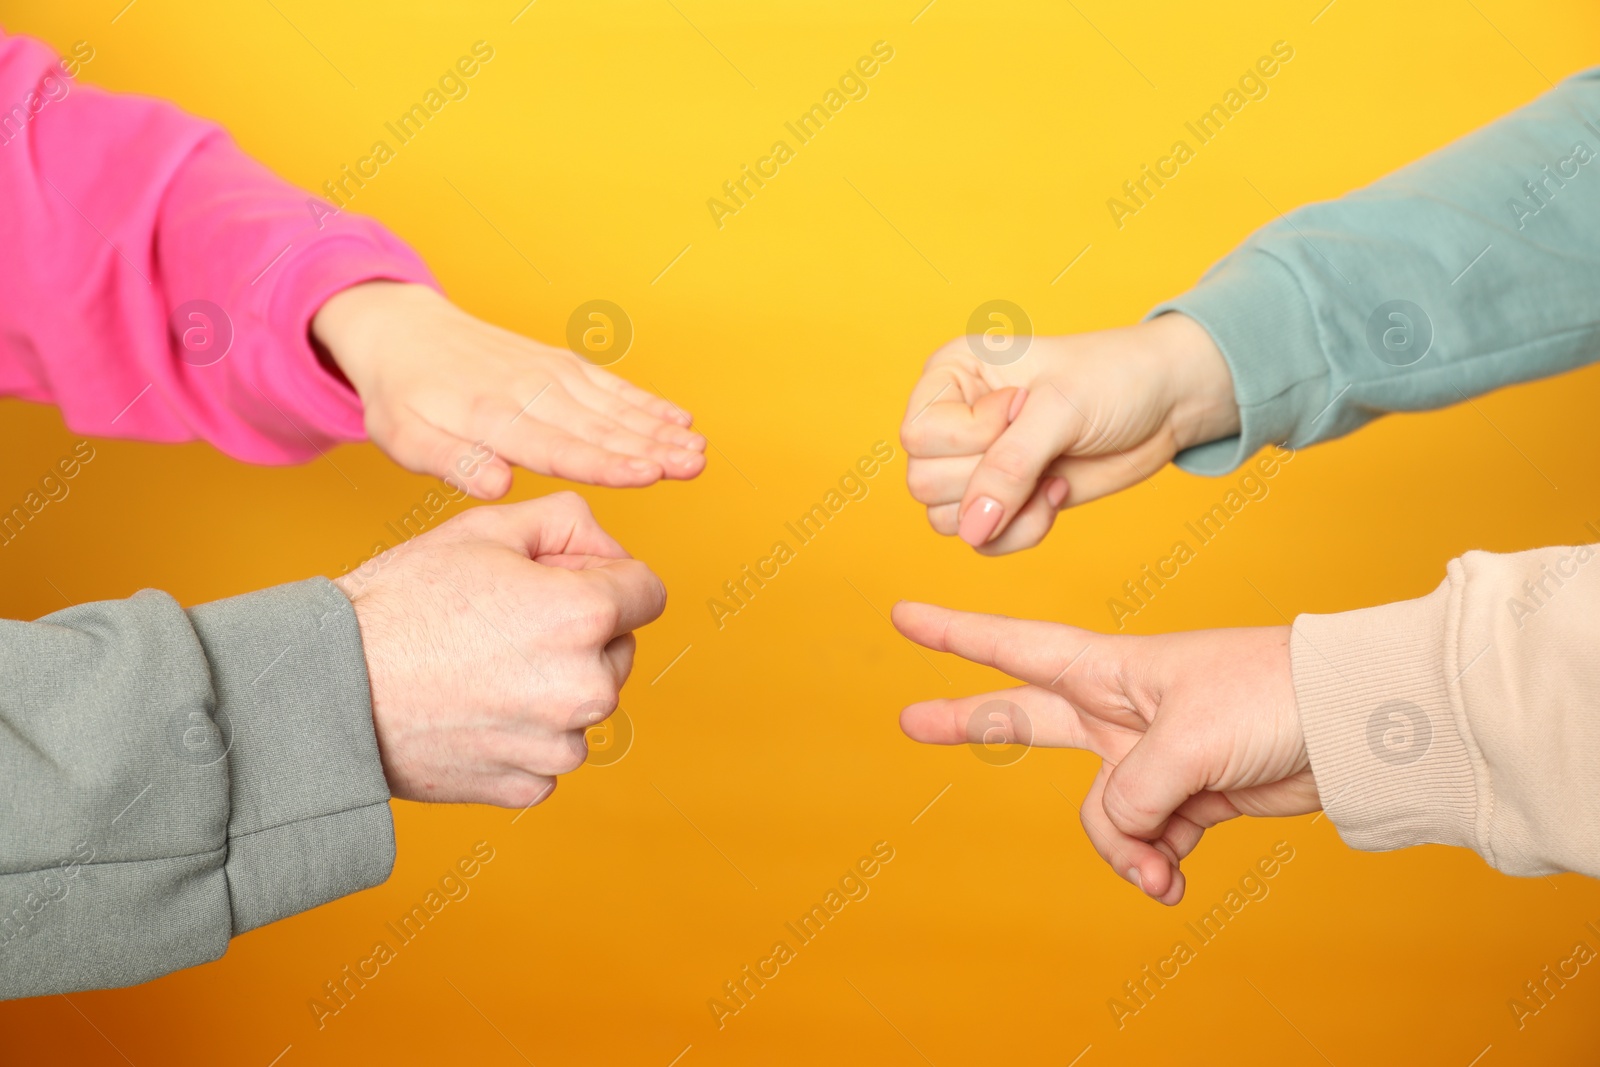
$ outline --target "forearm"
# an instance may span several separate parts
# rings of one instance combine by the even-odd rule
[[[1519,876],[1570,870],[1600,876],[1600,699],[1600,546],[1584,545],[1501,555],[1473,552],[1451,563],[1444,584],[1421,599],[1328,616],[1302,616],[1295,621],[1292,648],[1295,689],[1313,772],[1324,807],[1346,841],[1358,849],[1385,850],[1432,842],[1475,848],[1492,866]]]
[[[184,610],[163,594],[147,591],[125,601],[80,605],[33,623],[0,622],[0,900],[0,998],[131,984],[221,956],[231,936],[384,880],[393,861],[393,831],[373,729],[359,634],[349,601],[325,580],[316,579]]]
[[[1600,70],[1576,76],[1522,109],[1357,192],[1330,202],[1308,205],[1265,227],[1210,271],[1196,288],[1151,312],[1181,311],[1206,327],[1222,351],[1233,377],[1240,417],[1239,433],[1181,453],[1178,464],[1199,473],[1221,473],[1238,465],[1264,445],[1284,440],[1297,447],[1342,435],[1385,413],[1439,408],[1504,385],[1559,373],[1600,357],[1600,180]]]
[[[0,393],[59,405],[68,424],[80,432],[166,441],[205,439],[236,458],[263,463],[301,462],[334,442],[363,438],[362,404],[347,384],[320,363],[307,335],[313,315],[330,296],[360,282],[379,278],[434,284],[425,266],[405,245],[372,220],[341,212],[278,178],[242,152],[220,128],[159,100],[104,91],[67,79],[45,47],[26,38],[0,37],[0,100],[24,99],[48,81],[52,97],[0,143],[0,242],[17,253],[0,271],[12,296],[0,310]]]

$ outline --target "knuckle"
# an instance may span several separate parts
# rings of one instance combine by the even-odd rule
[[[466,408],[467,426],[493,426],[504,420],[503,412],[504,400],[498,392],[489,390],[474,395],[468,399]]]
[[[451,520],[460,527],[477,532],[498,529],[504,521],[503,516],[503,506],[482,506],[470,508],[461,512]]]
[[[581,642],[586,645],[602,644],[609,641],[620,621],[622,611],[612,598],[600,595],[591,594],[584,598],[585,602],[575,606],[572,623]]]
[[[447,529],[458,535],[470,540],[482,540],[491,538],[501,529],[500,506],[481,506],[468,508],[447,520],[438,527],[424,532],[417,540],[441,533]]]
[[[607,679],[603,679],[592,688],[596,694],[580,702],[567,724],[567,729],[581,732],[600,724],[612,715],[619,705],[619,695]]]
[[[609,717],[616,711],[620,703],[620,694],[617,687],[607,673],[604,677],[597,677],[590,689],[589,695],[582,705],[585,710],[585,717],[590,720],[589,725],[597,724]]]
[[[1106,816],[1112,824],[1124,833],[1138,833],[1161,821],[1160,814],[1151,806],[1128,794],[1126,790],[1108,785],[1102,802]]]
[[[926,413],[917,413],[908,416],[900,430],[900,439],[903,446],[910,455],[915,456],[925,451],[930,444],[927,425],[920,416]]]
[[[911,496],[918,501],[925,504],[932,503],[935,478],[929,464],[920,460],[910,460],[907,466],[907,486]]]
[[[561,511],[583,516],[588,516],[592,513],[586,500],[577,492],[570,490],[562,490],[545,497],[545,501],[552,507]]]
[[[1008,487],[1031,489],[1035,477],[1033,459],[1021,445],[1002,439],[989,449],[978,470],[989,479]]]
[[[550,772],[555,775],[569,774],[581,767],[586,760],[588,752],[587,742],[582,732],[573,732],[555,740],[546,759]]]
[[[510,808],[528,808],[544,802],[554,790],[556,785],[554,780],[530,774],[518,774],[503,781],[494,792],[494,803],[500,806]]]
[[[969,357],[969,352],[964,337],[955,337],[947,341],[936,349],[925,362],[923,369],[924,375],[932,372],[953,362],[959,363],[963,362],[963,357]]]
[[[565,470],[573,463],[575,454],[581,454],[582,450],[578,447],[578,443],[573,437],[562,435],[554,438],[548,445],[548,460],[553,470]]]
[[[651,621],[660,617],[665,611],[668,597],[668,593],[664,582],[647,566],[640,564],[645,567],[645,572],[649,578],[648,589],[650,612],[649,617]],[[618,614],[620,619],[620,610]]]
[[[637,638],[630,632],[613,640],[608,647],[610,666],[618,685],[624,684],[631,675],[636,656]]]

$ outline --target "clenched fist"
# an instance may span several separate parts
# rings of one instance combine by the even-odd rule
[[[611,715],[633,662],[636,630],[661,615],[666,593],[658,578],[601,529],[580,496],[561,493],[512,505],[476,508],[378,557],[335,582],[354,604],[368,667],[377,740],[391,792],[405,799],[525,807],[544,799],[555,786],[555,776],[575,770],[588,755],[583,730]]]
[[[1033,546],[1046,536],[1059,510],[1118,491],[1156,473],[1181,449],[1238,433],[1239,417],[1230,371],[1207,331],[1185,315],[1169,313],[1135,326],[1073,336],[1035,338],[1020,360],[1000,366],[978,358],[966,337],[950,343],[931,356],[911,394],[900,436],[909,456],[907,475],[912,496],[927,507],[930,524],[941,534],[957,536],[984,554],[1001,554]]]

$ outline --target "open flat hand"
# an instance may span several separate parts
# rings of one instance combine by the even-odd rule
[[[902,730],[914,740],[937,744],[994,743],[997,729],[1006,740],[1094,752],[1104,761],[1080,809],[1082,821],[1092,845],[1114,870],[1163,904],[1176,904],[1185,892],[1181,863],[1211,826],[1239,815],[1284,816],[1314,812],[1322,806],[1313,780],[1294,694],[1287,627],[1195,631],[1156,636],[1110,636],[1060,624],[1006,618],[902,601],[893,610],[894,625],[913,642],[999,669],[1026,683],[1019,688],[910,705],[901,714]]]
[[[705,438],[691,430],[692,418],[676,406],[567,351],[544,345],[477,319],[426,286],[376,280],[346,289],[328,300],[313,319],[312,330],[362,398],[368,435],[395,461],[410,470],[445,478],[481,499],[498,499],[510,489],[512,464],[540,473],[607,487],[641,487],[663,479],[692,479],[705,467]]]

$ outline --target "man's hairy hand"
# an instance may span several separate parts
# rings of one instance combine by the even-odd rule
[[[368,666],[377,739],[392,793],[406,799],[524,807],[540,801],[555,787],[555,776],[575,770],[588,755],[583,731],[614,712],[635,653],[634,630],[660,617],[666,593],[658,578],[601,529],[583,500],[571,492],[515,504],[476,508],[388,552],[336,581],[355,606]]]

